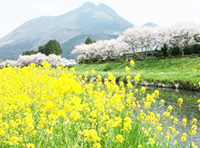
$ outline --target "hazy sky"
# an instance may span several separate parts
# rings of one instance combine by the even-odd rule
[[[106,4],[115,10],[118,14],[134,24],[139,25],[143,24],[147,22],[153,22],[160,25],[169,25],[181,22],[189,21],[190,22],[200,23],[200,0],[0,0],[0,38],[6,35],[20,25],[26,21],[30,20],[30,19],[42,16],[54,16],[62,14],[72,10],[80,6],[85,2],[88,1],[92,2],[96,4],[102,3]]]

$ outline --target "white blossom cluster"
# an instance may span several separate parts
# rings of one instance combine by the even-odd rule
[[[46,61],[48,62],[53,66],[57,66],[59,64],[63,66],[73,66],[77,64],[75,60],[69,60],[65,58],[63,58],[60,56],[52,54],[48,56],[45,55],[40,53],[36,53],[38,54],[28,55],[20,55],[18,59],[16,60],[7,60],[3,62],[0,63],[0,67],[6,66],[9,65],[13,67],[15,66],[19,66],[23,67],[32,64],[30,63],[34,63],[38,66],[44,64],[42,63]]]
[[[200,44],[200,25],[193,24],[189,23],[185,23],[183,24],[179,24],[172,26],[167,30],[168,34],[167,34],[169,39],[168,40],[168,45],[171,46],[175,47],[179,47],[182,53],[183,53],[183,49],[189,45],[196,44]]]
[[[78,55],[78,59],[83,58],[87,59],[94,58],[98,58],[107,59],[111,57],[116,57],[122,55],[127,52],[129,51],[129,45],[119,38],[118,39],[104,40],[97,41],[96,43],[91,44],[87,45],[85,44],[77,45],[73,51],[72,52],[73,54],[77,54]]]
[[[170,47],[178,47],[182,50],[189,45],[194,44],[199,44],[200,42],[200,26],[195,24],[189,23],[183,23],[168,27],[159,27],[139,26],[135,26],[132,28],[127,29],[125,32],[116,39],[106,40],[102,40],[98,41],[95,43],[87,45],[85,44],[77,45],[73,51],[72,52],[72,53],[77,55],[78,59],[83,58],[87,59],[94,58],[98,58],[107,59],[127,54],[128,53],[132,53],[148,51],[153,51],[156,49],[160,50],[159,49],[164,46],[164,44],[168,45]]]

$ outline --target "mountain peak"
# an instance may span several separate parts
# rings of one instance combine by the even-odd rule
[[[109,9],[114,10],[112,8],[107,5],[103,3],[101,3],[96,7],[103,9]]]
[[[97,6],[102,7],[108,7],[106,4],[102,3],[101,3]]]
[[[116,15],[115,9],[114,11],[111,7],[110,7],[107,5],[103,3],[100,3],[97,7],[98,10],[106,12],[112,15]]]
[[[96,5],[90,2],[86,2],[80,7],[96,7]]]

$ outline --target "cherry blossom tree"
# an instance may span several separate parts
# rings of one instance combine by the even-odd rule
[[[199,37],[200,31],[200,26],[192,23],[180,23],[182,24],[177,24],[172,26],[168,29],[170,37],[169,40],[169,46],[174,47],[178,47],[180,50],[182,55],[184,55],[184,50],[190,45],[198,43],[197,40],[198,35]]]
[[[122,36],[122,38],[126,43],[130,45],[132,54],[133,53],[140,52],[152,51],[150,52],[154,53],[153,52],[156,48],[160,47],[161,40],[159,32],[160,28],[158,27],[140,26],[133,26],[135,27],[126,30]]]
[[[3,67],[9,65],[13,67],[16,66],[20,66],[22,67],[30,65],[31,63],[35,63],[38,66],[44,64],[42,63],[46,61],[49,62],[52,66],[56,66],[60,64],[60,65],[65,66],[73,66],[77,64],[75,60],[70,60],[63,58],[62,57],[57,55],[51,54],[47,56],[43,54],[39,53],[31,55],[20,55],[18,59],[16,60],[8,60],[0,63],[0,67]]]
[[[77,55],[78,59],[83,58],[88,59],[93,58],[97,58],[105,60],[110,59],[112,59],[118,56],[122,56],[123,55],[127,52],[129,51],[129,45],[119,38],[120,39],[102,40],[95,42],[97,43],[89,44],[90,45],[83,44],[75,46],[75,48],[72,52],[72,53]]]

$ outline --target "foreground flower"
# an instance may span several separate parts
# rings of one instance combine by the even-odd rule
[[[136,83],[139,82],[141,75],[141,73],[137,74],[134,78],[134,79]]]
[[[155,144],[155,140],[153,138],[149,138],[149,143],[150,145],[154,145]]]
[[[198,119],[194,118],[193,118],[192,122],[193,124],[197,124],[198,123]]]
[[[130,61],[130,66],[134,66],[135,65],[135,61],[133,60]]]
[[[182,121],[183,126],[186,127],[187,125],[187,121],[188,123],[187,118],[183,118]]]
[[[27,148],[35,148],[35,145],[31,143],[28,143],[27,146]]]
[[[183,133],[182,138],[181,136],[181,141],[185,142],[187,139],[187,133]]]
[[[95,143],[92,148],[101,148],[102,147],[100,143]]]
[[[181,107],[183,103],[183,98],[179,98],[178,101],[178,105]]]
[[[126,72],[130,72],[130,68],[126,66],[125,69]]]
[[[120,134],[116,136],[116,141],[120,143],[123,143],[124,139],[122,135]]]

